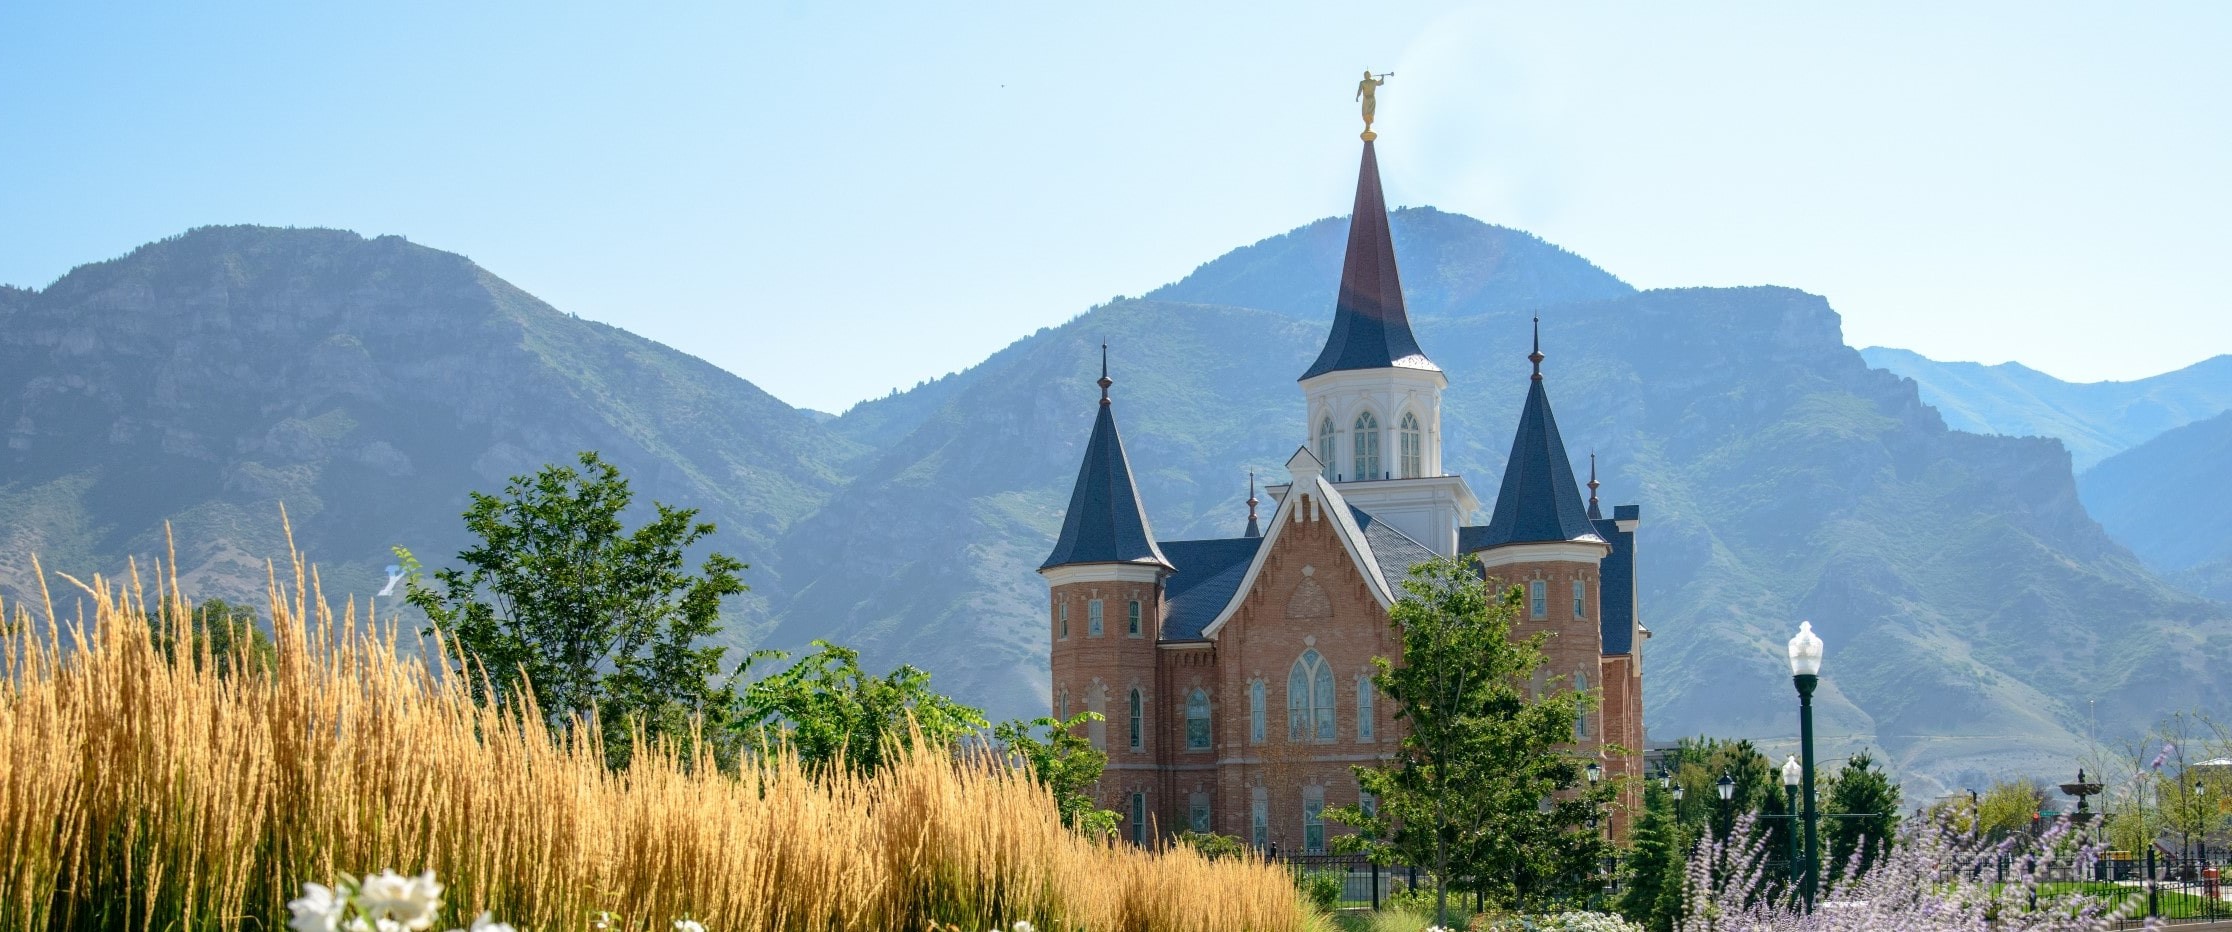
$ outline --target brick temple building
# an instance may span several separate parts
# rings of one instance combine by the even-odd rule
[[[1365,141],[1335,316],[1323,352],[1299,378],[1307,412],[1285,484],[1268,487],[1276,506],[1259,525],[1253,494],[1245,533],[1226,539],[1161,541],[1152,533],[1119,435],[1104,365],[1098,410],[1058,541],[1039,571],[1048,582],[1054,712],[1065,718],[1085,709],[1102,714],[1088,735],[1109,757],[1099,802],[1122,816],[1124,836],[1140,844],[1183,829],[1229,834],[1288,853],[1321,852],[1337,827],[1321,819],[1324,807],[1364,802],[1351,767],[1388,758],[1399,738],[1391,704],[1374,695],[1372,657],[1398,655],[1387,617],[1409,567],[1436,554],[1475,554],[1489,576],[1527,591],[1518,630],[1553,632],[1536,688],[1594,689],[1602,704],[1575,729],[1574,746],[1599,757],[1608,743],[1630,749],[1634,756],[1602,758],[1607,774],[1637,776],[1644,747],[1640,618],[1634,583],[1635,505],[1600,512],[1593,462],[1585,500],[1551,412],[1538,337],[1510,455],[1487,524],[1468,525],[1482,504],[1464,478],[1443,469],[1441,399],[1449,380],[1417,344],[1407,320],[1372,141]],[[1610,831],[1625,836],[1626,812],[1614,811]],[[1640,783],[1632,781],[1623,809],[1635,809]],[[1516,392],[1522,374],[1515,366],[1506,384]]]

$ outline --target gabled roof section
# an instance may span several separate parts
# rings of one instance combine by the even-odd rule
[[[1057,543],[1040,570],[1064,565],[1102,563],[1129,563],[1171,566],[1155,543],[1134,482],[1105,390],[1109,382],[1104,373],[1101,383],[1104,392]]]
[[[1403,580],[1408,578],[1411,567],[1431,560],[1436,556],[1431,549],[1409,537],[1399,529],[1352,505],[1348,507],[1353,519],[1363,532],[1370,545],[1370,550],[1392,595],[1399,595]]]
[[[1376,554],[1372,540],[1357,517],[1365,514],[1351,507],[1317,467],[1317,460],[1303,447],[1288,462],[1293,474],[1289,490],[1270,519],[1264,535],[1229,594],[1206,625],[1200,629],[1199,638],[1214,639],[1224,623],[1236,614],[1250,587],[1258,577],[1279,536],[1298,520],[1296,513],[1308,498],[1311,511],[1300,519],[1328,521],[1366,582],[1366,586],[1383,609],[1392,606],[1396,598],[1382,559]],[[1394,529],[1390,527],[1382,530],[1382,536]]]
[[[1464,549],[1469,552],[1508,544],[1600,539],[1584,505],[1538,369],[1530,385],[1489,525],[1472,534]]]
[[[1202,639],[1204,629],[1233,597],[1263,541],[1262,537],[1162,542],[1160,546],[1177,570],[1164,583],[1167,606],[1161,629],[1161,639],[1165,641],[1192,641]]]
[[[1327,342],[1318,358],[1300,378],[1306,380],[1332,371],[1400,367],[1439,371],[1418,346],[1407,320],[1373,142],[1365,142],[1334,318]]]

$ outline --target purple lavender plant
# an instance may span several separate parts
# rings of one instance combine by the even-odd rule
[[[1857,862],[1827,874],[1851,878],[1821,888],[1815,912],[1805,912],[1787,878],[1777,869],[1783,855],[1767,850],[1764,836],[1747,816],[1724,841],[1702,840],[1687,862],[1684,915],[1676,927],[1684,932],[1851,932],[1886,930],[1919,932],[2107,932],[2138,910],[2137,902],[2126,898],[2121,906],[2087,892],[2075,879],[2090,876],[2096,850],[2071,837],[2066,818],[2037,836],[1990,842],[1932,819],[1908,819],[1890,851],[1865,874],[1855,877]]]

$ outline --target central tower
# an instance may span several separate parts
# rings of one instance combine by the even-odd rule
[[[1323,464],[1325,473],[1350,503],[1375,515],[1442,556],[1456,553],[1458,525],[1479,507],[1479,500],[1462,478],[1443,472],[1441,401],[1448,378],[1420,349],[1408,323],[1373,142],[1365,140],[1334,319],[1323,351],[1298,380],[1306,398],[1305,444]]]

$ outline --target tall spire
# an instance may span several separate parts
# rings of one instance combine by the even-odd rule
[[[1539,322],[1537,318],[1534,352],[1529,357],[1534,370],[1492,516],[1476,546],[1483,549],[1504,544],[1599,539],[1581,495],[1549,402],[1540,370]]]
[[[1365,141],[1334,319],[1322,353],[1300,378],[1304,380],[1333,371],[1398,367],[1439,371],[1418,346],[1407,320],[1373,142]]]
[[[1597,492],[1600,486],[1597,476],[1596,454],[1593,450],[1590,454],[1590,477],[1587,484],[1589,490],[1588,507],[1588,517],[1592,520],[1602,519]]]
[[[1249,475],[1249,496],[1246,502],[1248,509],[1248,519],[1244,536],[1251,538],[1260,537],[1261,533],[1258,520],[1257,509],[1259,501],[1256,495],[1256,476],[1252,470]]]
[[[1106,372],[1106,348],[1103,344],[1103,373],[1097,382],[1102,394],[1092,431],[1056,545],[1040,570],[1069,564],[1128,563],[1171,567],[1153,538],[1113,415],[1107,389],[1113,384]]]

